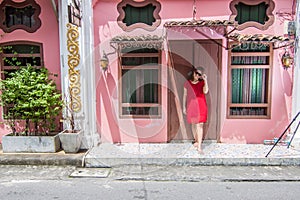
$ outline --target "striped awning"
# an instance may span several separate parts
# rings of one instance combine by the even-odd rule
[[[235,34],[230,34],[228,37],[229,39],[234,40],[240,42],[266,42],[270,43],[279,42],[288,42],[292,40],[287,37],[281,36],[270,35],[266,34],[245,34],[233,33]]]
[[[170,21],[165,23],[164,26],[165,27],[208,27],[225,26],[235,26],[237,25],[236,22],[227,20],[191,20],[189,21]]]

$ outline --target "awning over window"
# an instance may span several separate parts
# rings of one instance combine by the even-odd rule
[[[273,43],[275,49],[288,46],[293,45],[294,41],[293,39],[287,37],[263,34],[250,34],[244,35],[246,34],[235,33],[238,24],[234,21],[224,20],[192,20],[190,21],[170,21],[165,23],[163,27],[170,28],[193,28],[197,32],[202,35],[203,35],[209,39],[214,40],[214,39],[203,33],[200,28],[208,28],[214,31],[220,35],[222,35],[229,41],[235,41],[239,43],[247,43],[251,42],[264,43]],[[223,47],[227,49],[229,47]]]
[[[237,25],[236,22],[227,20],[191,20],[189,21],[170,21],[165,23],[164,26],[166,28],[193,28],[196,30],[199,28],[203,27],[207,27],[215,31],[219,34],[225,36],[229,33],[227,32],[232,32],[232,30],[234,30]],[[230,29],[227,28],[230,27]]]
[[[228,37],[229,40],[237,41],[239,43],[273,43],[275,49],[291,45],[293,44],[294,40],[287,37],[282,36],[278,36],[266,34],[246,34],[232,33],[234,34],[230,34]]]
[[[238,25],[233,21],[225,20],[192,20],[190,21],[173,21],[167,22],[163,25],[166,27],[199,27],[204,26],[208,27],[225,26],[234,26]]]
[[[245,35],[237,33],[235,33],[230,35],[229,34],[229,39],[235,40],[241,42],[281,42],[290,41],[290,39],[286,37],[282,36],[269,35],[265,34],[255,34],[251,35],[249,34]]]

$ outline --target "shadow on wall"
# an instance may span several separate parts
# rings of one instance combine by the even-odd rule
[[[291,95],[292,97],[292,83],[293,85],[291,77],[287,70],[284,70],[283,73],[283,88],[286,95],[290,97]]]
[[[101,133],[101,137],[110,134],[112,142],[117,143],[121,142],[120,130],[115,118],[116,113],[111,100],[113,98],[117,98],[116,89],[115,89],[117,86],[115,81],[111,73],[107,72],[108,73],[103,73],[103,74],[100,79],[97,86],[97,94],[101,94],[96,98],[99,98],[97,102],[97,112],[98,124],[100,125],[100,129],[101,131],[101,127],[104,120],[107,120],[109,131],[109,133]],[[101,115],[101,114],[105,113],[106,119]],[[102,105],[101,107],[101,103],[102,101]],[[107,138],[107,140],[111,140],[109,139]]]

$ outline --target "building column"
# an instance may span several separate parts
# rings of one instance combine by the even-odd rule
[[[294,60],[294,72],[293,83],[292,104],[292,120],[300,111],[300,61],[300,50],[299,46],[300,32],[300,16],[299,18],[300,10],[300,5],[299,1],[297,1],[296,14],[296,20],[295,24],[296,28],[295,51]],[[300,128],[298,128],[298,129],[291,144],[294,147],[300,149]],[[298,123],[300,120],[300,114],[292,126],[291,131],[292,135],[294,133]]]
[[[82,74],[82,98],[83,112],[85,117],[83,123],[84,128],[85,132],[85,138],[87,147],[92,148],[90,147],[97,146],[100,142],[100,136],[97,132],[96,121],[96,95],[95,72],[95,57],[94,38],[93,11],[92,0],[83,0],[82,3],[82,33],[81,31],[82,38],[82,66],[81,70]]]
[[[69,24],[68,7],[72,2],[72,0],[59,0],[59,21],[60,43],[61,65],[61,76],[62,92],[63,96],[77,95],[72,99],[75,102],[74,107],[76,129],[83,129],[84,135],[81,148],[88,149],[99,144],[100,139],[96,127],[96,104],[94,63],[93,16],[92,0],[88,0],[82,1],[80,6],[81,16],[81,26]],[[68,128],[68,123],[64,121],[64,128]],[[73,89],[74,93],[70,92],[70,89]]]

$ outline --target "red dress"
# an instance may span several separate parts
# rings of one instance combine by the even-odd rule
[[[189,80],[184,83],[184,87],[186,88],[187,92],[186,110],[187,112],[187,122],[190,124],[194,124],[207,121],[207,106],[205,94],[203,93],[204,81],[202,80],[200,81],[196,84],[192,84],[190,80]]]

